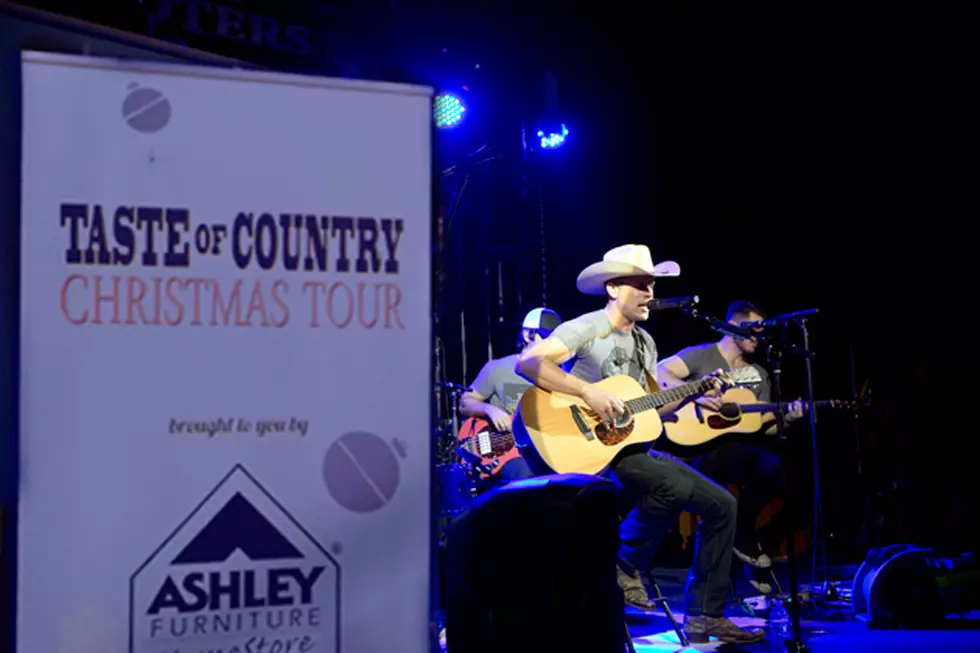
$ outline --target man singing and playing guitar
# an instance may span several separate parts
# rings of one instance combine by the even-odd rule
[[[579,399],[589,408],[591,415],[576,415],[583,439],[595,441],[596,433],[618,435],[639,426],[640,412],[655,405],[655,414],[665,415],[675,410],[679,402],[662,403],[646,397],[624,400],[600,384],[623,374],[633,379],[648,392],[658,391],[656,371],[657,351],[652,337],[636,323],[648,319],[655,277],[679,276],[680,268],[673,260],[654,265],[647,246],[627,245],[608,251],[602,261],[585,268],[578,277],[577,286],[582,293],[606,297],[606,307],[563,323],[548,337],[521,353],[517,370],[543,391]],[[706,643],[711,635],[728,643],[750,643],[764,639],[764,632],[743,630],[724,617],[736,517],[736,503],[731,494],[687,465],[661,452],[648,452],[646,446],[625,447],[609,462],[608,469],[637,503],[624,522],[617,575],[627,603],[644,611],[653,608],[642,578],[663,537],[685,509],[701,516],[696,557],[688,579],[685,601],[685,629],[691,642]],[[704,384],[694,386],[697,391],[717,394],[729,378],[719,370],[707,376]],[[533,389],[521,401],[518,427],[535,419],[533,414],[524,415],[525,403],[535,399]],[[587,416],[605,420],[609,430],[588,429]],[[621,425],[628,408],[635,423]],[[527,413],[547,411],[529,403]],[[570,374],[558,367],[571,360]],[[553,453],[558,456],[563,445],[557,444]],[[565,440],[572,443],[577,433]]]
[[[751,584],[762,593],[769,593],[772,588],[761,570],[771,568],[772,562],[761,545],[755,526],[759,514],[773,498],[783,496],[784,485],[780,457],[747,441],[720,441],[707,452],[692,458],[691,465],[720,484],[735,484],[739,486],[739,506],[735,540],[735,555],[746,564]],[[761,381],[749,387],[756,400],[762,402],[770,402],[771,388],[768,373],[762,366],[750,361],[758,346],[758,339],[725,335],[720,341],[691,346],[660,362],[657,367],[659,380],[663,388],[677,387],[714,369],[732,370],[751,365],[759,372]],[[725,320],[734,325],[763,321],[765,314],[748,301],[735,301],[728,308]],[[789,425],[803,417],[803,403],[798,400],[789,405],[784,417],[784,424]],[[720,410],[725,400],[715,396],[703,396],[694,401],[712,411]],[[775,417],[768,412],[762,416],[760,434],[775,435]],[[784,534],[773,530],[781,543]],[[674,425],[668,425],[668,434]]]
[[[515,372],[519,354],[529,346],[549,336],[556,327],[561,324],[561,319],[554,311],[543,307],[533,309],[525,316],[518,339],[518,353],[491,361],[485,364],[468,390],[461,395],[459,410],[463,415],[485,421],[497,433],[511,433],[511,419],[521,395],[532,385]],[[507,441],[508,450],[498,458],[492,450],[481,457],[485,459],[496,458],[501,463],[499,468],[493,472],[497,480],[503,482],[530,477],[534,475],[524,458],[520,457],[512,441]],[[477,434],[469,432],[481,427],[474,419],[473,423],[464,425],[460,437]],[[471,442],[480,442],[471,438]]]

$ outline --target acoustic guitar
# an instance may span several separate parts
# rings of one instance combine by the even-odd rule
[[[759,402],[751,390],[738,387],[727,390],[721,397],[725,403],[718,412],[693,402],[683,405],[671,415],[663,418],[665,438],[672,444],[681,447],[699,447],[679,455],[694,456],[707,444],[726,434],[753,434],[762,430],[764,414],[774,414],[778,408],[785,414],[791,409],[791,403],[783,402],[781,407],[774,403]],[[814,401],[814,408],[819,409],[827,408],[853,410],[858,407],[858,402],[843,400]],[[804,412],[809,409],[804,401]]]
[[[491,470],[489,474],[485,472],[480,473],[480,479],[489,479],[496,475],[505,464],[514,458],[520,457],[520,452],[516,445],[515,439],[512,433],[496,430],[488,420],[476,417],[469,417],[461,425],[458,432],[458,451],[464,462],[474,457],[465,455],[465,453],[473,454],[481,459],[481,464],[486,468]]]
[[[703,380],[648,394],[639,383],[629,376],[619,375],[599,381],[595,385],[617,396],[624,402],[626,410],[612,425],[608,425],[595,414],[584,401],[577,397],[532,386],[520,399],[512,424],[514,436],[522,455],[533,468],[538,467],[542,473],[576,473],[597,474],[605,468],[620,451],[632,445],[647,444],[657,439],[662,431],[662,422],[656,409],[676,401],[704,393],[713,387],[713,380]],[[728,373],[734,384],[741,385],[761,382],[761,377],[755,367],[745,366]]]

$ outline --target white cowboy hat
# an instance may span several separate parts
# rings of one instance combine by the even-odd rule
[[[649,248],[644,245],[629,244],[614,248],[605,253],[602,261],[593,264],[584,269],[577,278],[577,288],[583,293],[593,295],[604,295],[606,282],[615,278],[635,276],[666,277],[675,277],[680,275],[680,267],[675,261],[665,261],[654,265]]]

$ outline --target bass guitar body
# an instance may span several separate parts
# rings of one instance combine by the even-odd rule
[[[513,433],[522,453],[532,467],[543,467],[539,473],[575,473],[596,474],[602,471],[620,451],[632,445],[649,443],[658,438],[663,427],[657,410],[627,411],[615,424],[608,426],[579,398],[561,393],[547,391],[535,386],[523,394],[513,421]],[[625,375],[611,377],[594,384],[625,401],[642,398],[648,395],[637,381]]]
[[[512,434],[495,430],[487,420],[475,417],[469,417],[459,426],[459,447],[475,454],[481,458],[482,464],[492,471],[488,474],[481,471],[480,478],[485,480],[495,477],[507,462],[521,456]]]

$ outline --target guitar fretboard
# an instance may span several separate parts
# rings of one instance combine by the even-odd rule
[[[791,403],[782,403],[780,406],[774,403],[753,403],[749,404],[739,404],[741,411],[745,413],[763,413],[774,412],[781,407],[782,412],[789,412],[791,408]],[[822,408],[835,407],[835,401],[831,400],[822,400],[814,402],[814,406],[819,409]]]
[[[624,402],[628,411],[634,414],[658,408],[666,405],[709,390],[713,385],[711,380],[702,380],[668,389],[659,392],[628,400]]]

